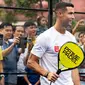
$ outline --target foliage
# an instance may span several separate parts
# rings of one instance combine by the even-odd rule
[[[7,9],[2,10],[4,11],[0,10],[0,16],[1,14],[0,19],[1,20],[5,21],[3,20],[7,21],[12,22],[10,21],[16,22],[17,20],[15,14],[23,14],[24,16],[28,18],[31,17],[36,16],[36,12],[32,11],[24,10],[17,10]],[[20,7],[27,8],[32,8],[33,5],[39,1],[41,0],[4,0],[6,4],[6,6]]]
[[[40,0],[17,0],[16,3],[16,7],[31,8],[33,7],[31,7],[32,5],[32,4],[36,3]],[[23,14],[27,17],[31,17],[36,16],[36,12],[31,11],[27,10],[29,11],[25,10],[17,10],[14,12]]]
[[[72,28],[74,28],[77,22],[76,20],[72,20]]]
[[[17,7],[30,7],[31,4],[36,3],[40,0],[18,0],[16,1],[17,3]]]
[[[8,4],[8,6],[12,5],[12,0],[4,0],[7,6]]]
[[[17,22],[17,20],[13,12],[9,11],[11,12],[6,13],[4,18],[3,21],[8,22]],[[9,17],[9,15],[10,15],[10,16]]]

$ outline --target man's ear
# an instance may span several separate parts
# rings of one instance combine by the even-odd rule
[[[25,29],[25,33],[29,32],[28,31],[28,29]]]
[[[57,12],[57,16],[60,17],[64,16],[63,15],[63,13],[61,9],[60,8]]]

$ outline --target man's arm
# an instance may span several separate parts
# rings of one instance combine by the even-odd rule
[[[73,70],[72,71],[72,77],[74,85],[82,85],[80,83],[80,79],[78,69],[77,68]]]
[[[17,43],[19,43],[19,38],[15,38],[14,41],[9,47],[2,51],[2,56],[5,56],[9,54]]]
[[[74,35],[79,25],[83,22],[84,22],[84,19],[82,19],[78,21],[75,26],[72,30],[72,34]]]
[[[26,81],[28,85],[32,85],[28,79],[26,74],[25,76],[24,74],[24,80]]]
[[[0,75],[1,79],[0,81],[0,85],[4,85],[4,76]],[[3,73],[3,68],[2,61],[0,61],[0,73]]]
[[[14,46],[14,42],[13,44],[4,50],[2,52],[2,56],[5,56],[10,53]]]
[[[38,64],[39,58],[36,56],[32,54],[30,54],[30,55],[27,62],[27,66],[37,72],[41,75],[45,77],[50,81],[55,82],[59,76],[60,75],[58,75],[54,72],[50,72],[42,67]]]
[[[35,85],[39,85],[40,84],[40,80],[38,80],[35,84]]]
[[[48,71],[43,68],[38,64],[38,59],[39,61],[38,57],[32,54],[31,53],[28,59],[27,66],[35,71],[37,71],[40,75],[45,76],[45,75]]]

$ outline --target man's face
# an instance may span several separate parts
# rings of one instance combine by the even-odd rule
[[[82,38],[81,42],[85,45],[85,35],[84,33],[82,37],[81,35],[81,40]]]
[[[72,24],[72,20],[75,19],[74,14],[74,8],[72,7],[66,7],[67,9],[64,13],[63,11],[62,22],[63,26],[67,27],[68,26]]]
[[[0,34],[3,34],[3,29],[0,29]]]
[[[81,43],[84,37],[84,43],[85,41],[85,36],[82,32],[79,37],[79,40]]]
[[[33,25],[28,27],[27,26],[26,32],[28,36],[33,37],[36,35],[36,30],[37,30],[35,25]]]
[[[15,32],[14,33],[14,37],[19,37],[24,36],[24,28],[20,26],[17,26]]]
[[[3,30],[3,35],[5,39],[10,39],[11,38],[13,33],[12,26],[5,26]]]

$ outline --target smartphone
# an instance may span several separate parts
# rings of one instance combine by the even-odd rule
[[[27,43],[27,37],[21,37],[20,40],[20,47],[24,47],[22,46],[26,47]]]
[[[3,34],[0,34],[0,45],[3,45]]]

